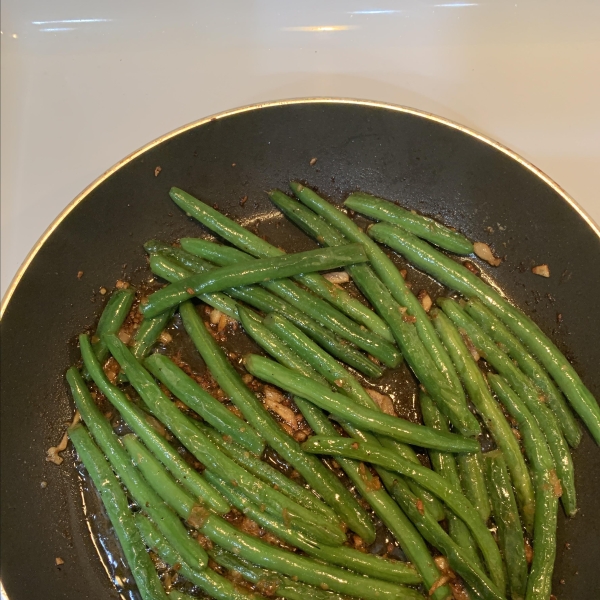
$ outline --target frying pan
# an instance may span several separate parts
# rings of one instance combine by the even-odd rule
[[[600,354],[597,300],[600,296],[600,232],[557,185],[517,155],[474,132],[440,118],[411,109],[355,100],[306,99],[272,103],[235,110],[196,122],[159,139],[122,161],[88,188],[59,217],[32,252],[6,296],[1,324],[2,375],[1,430],[1,578],[10,600],[44,599],[110,599],[120,597],[103,568],[84,514],[80,481],[68,451],[61,467],[45,461],[45,449],[58,443],[73,412],[63,379],[64,371],[78,358],[75,336],[96,322],[106,298],[99,293],[100,287],[112,288],[119,277],[138,284],[149,277],[142,242],[154,237],[169,240],[202,233],[201,228],[172,204],[167,193],[172,184],[214,204],[288,250],[308,249],[313,243],[278,216],[263,191],[276,187],[284,189],[291,178],[303,180],[337,203],[350,191],[361,189],[394,200],[455,227],[472,239],[489,242],[505,260],[499,268],[479,265],[566,352],[592,393],[600,397]],[[560,514],[554,592],[560,600],[592,599],[600,588],[600,453],[587,434],[574,454],[580,513],[568,521]],[[551,278],[533,276],[531,266],[543,263],[550,265]],[[55,558],[60,557],[65,563],[56,567]]]

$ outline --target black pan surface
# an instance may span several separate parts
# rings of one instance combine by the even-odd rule
[[[186,128],[135,155],[83,196],[39,249],[18,282],[2,317],[1,490],[1,578],[10,600],[46,599],[101,600],[119,597],[103,569],[86,523],[77,475],[68,452],[62,467],[44,461],[46,448],[57,444],[73,412],[62,374],[77,357],[74,336],[97,320],[105,298],[98,293],[102,286],[112,289],[116,279],[126,277],[136,284],[148,276],[142,243],[153,236],[168,240],[201,233],[201,229],[169,201],[168,190],[174,184],[213,204],[233,217],[254,224],[263,235],[290,251],[311,247],[304,235],[281,221],[264,192],[273,187],[285,188],[291,178],[303,180],[337,203],[357,188],[392,199],[457,228],[472,239],[490,242],[505,260],[499,268],[481,265],[511,298],[543,328],[570,357],[587,386],[600,398],[600,331],[597,306],[600,295],[600,239],[597,232],[554,186],[513,155],[463,129],[424,114],[395,107],[352,101],[291,101],[226,113]],[[587,434],[574,456],[581,512],[571,521],[560,516],[554,592],[559,600],[597,599],[600,588],[600,453]],[[529,268],[540,263],[550,264],[551,278],[533,276]],[[62,557],[64,565],[55,566],[55,557]]]

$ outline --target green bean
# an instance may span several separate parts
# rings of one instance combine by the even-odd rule
[[[167,596],[157,575],[152,562],[145,550],[144,544],[136,527],[133,516],[130,512],[127,498],[105,458],[92,440],[86,429],[81,424],[77,424],[68,429],[69,436],[80,458],[99,493],[108,516],[114,529],[141,596],[145,600],[167,600]]]
[[[481,450],[477,452],[470,454],[459,454],[455,456],[461,484],[463,491],[466,496],[477,509],[485,523],[490,518],[490,503],[485,481]]]
[[[193,497],[188,493],[168,475],[166,470],[134,434],[127,434],[122,437],[122,441],[131,458],[133,463],[139,470],[150,485],[157,493],[184,521],[193,526],[195,512],[198,506]]]
[[[571,405],[585,423],[596,442],[600,445],[600,407],[591,393],[585,386],[569,362],[555,345],[534,322],[518,309],[510,304],[496,291],[467,269],[414,236],[395,227],[380,223],[370,228],[369,234],[379,241],[386,244],[402,254],[415,265],[445,284],[469,298],[476,296],[500,319],[508,326],[543,365],[570,401]]]
[[[306,481],[344,521],[351,529],[361,536],[369,537],[372,526],[369,517],[339,479],[324,466],[320,460],[303,452],[297,442],[285,433],[247,387],[207,330],[191,304],[185,302],[180,308],[184,326],[213,376],[230,399],[240,410],[248,422],[267,442],[275,450],[303,476]]]
[[[346,396],[329,390],[326,386],[317,383],[306,377],[298,375],[286,368],[268,359],[255,355],[246,355],[245,360],[246,369],[253,375],[262,380],[277,386],[293,394],[300,395],[323,409],[348,422],[378,434],[390,437],[399,441],[424,447],[456,452],[473,452],[479,447],[477,442],[456,434],[437,432],[421,425],[416,424],[357,405],[348,408]]]
[[[505,600],[504,594],[471,559],[470,555],[466,554],[464,550],[455,543],[427,510],[420,510],[418,500],[410,490],[405,480],[389,472],[387,477],[384,481],[387,488],[426,540],[446,556],[450,566],[483,600]]]
[[[391,223],[399,226],[415,235],[451,252],[464,255],[473,253],[473,243],[461,234],[448,228],[433,219],[405,209],[392,202],[361,192],[355,192],[346,199],[344,206],[374,219]]]
[[[448,528],[450,536],[480,569],[483,568],[474,542],[465,523],[451,512],[448,516]],[[456,489],[461,489],[461,484],[455,459],[453,454],[430,450],[429,457],[434,470]],[[441,431],[449,431],[447,422],[429,396],[421,392],[420,397],[420,406],[424,423],[428,426]]]
[[[189,270],[197,273],[215,269],[214,265],[186,251],[180,247],[167,244],[155,239],[147,241],[144,245],[145,251],[150,255],[159,254],[179,264]]]
[[[85,423],[99,446],[105,454],[120,479],[136,502],[156,523],[165,537],[178,549],[189,563],[200,569],[206,566],[207,556],[204,550],[190,537],[178,518],[138,473],[134,467],[128,454],[121,444],[109,423],[96,406],[84,381],[78,371],[72,367],[67,372],[66,376],[76,405]],[[105,336],[105,340],[113,337],[117,336]],[[136,360],[132,357],[133,361],[138,364]]]
[[[268,596],[275,596],[292,600],[345,600],[342,596],[310,586],[283,576],[275,572],[266,570],[256,567],[249,562],[239,558],[220,548],[216,547],[209,552],[209,556],[220,566],[229,570],[232,574],[236,573],[255,585],[258,590],[264,590]]]
[[[333,522],[337,522],[337,517],[331,508],[318,499],[314,493],[288,477],[281,472],[264,461],[254,456],[249,452],[234,442],[219,434],[209,427],[196,423],[196,424],[222,452],[261,480],[272,485],[276,489],[306,508],[319,513],[323,515]]]
[[[365,407],[381,411],[380,407],[374,402],[355,377],[312,341],[290,322],[277,314],[272,314],[267,316],[263,322],[266,328],[279,336],[282,341],[303,359],[328,382],[336,386],[343,393]],[[438,520],[443,520],[445,516],[443,508],[437,499],[413,483],[415,494],[427,504]],[[418,464],[419,460],[411,447],[388,438],[382,438],[381,444],[400,453],[403,457]]]
[[[395,367],[401,362],[401,356],[397,349],[390,343],[362,327],[325,301],[300,287],[288,279],[279,279],[275,281],[264,281],[261,285],[310,317],[318,321],[342,338],[354,344],[383,362],[386,366]],[[258,260],[239,250],[215,244],[206,240],[190,238],[185,238],[180,241],[184,247],[191,252],[203,257],[208,257],[220,267],[246,263],[250,266]]]
[[[261,567],[274,570],[303,582],[346,595],[358,597],[364,600],[411,600],[422,599],[421,595],[414,589],[353,573],[331,565],[326,565],[308,558],[280,549],[240,531],[223,519],[214,515],[209,515],[201,529],[204,534],[220,547]]]
[[[527,586],[526,600],[542,600],[550,597],[556,549],[556,536],[558,497],[560,493],[560,484],[556,475],[552,458],[541,431],[527,408],[502,377],[490,373],[489,378],[492,388],[508,411],[518,424],[526,453],[532,466],[536,492],[535,528],[533,542],[534,554]]]
[[[562,434],[554,413],[539,400],[538,394],[533,384],[522,371],[518,369],[506,354],[502,352],[482,330],[463,310],[456,302],[446,299],[437,301],[444,311],[462,331],[464,331],[483,358],[501,375],[506,378],[513,389],[531,412],[538,426],[542,431],[554,460],[558,477],[561,481],[563,492],[561,500],[567,515],[574,516],[577,510],[573,463],[567,443]]]
[[[283,541],[326,563],[347,568],[356,572],[387,581],[405,584],[417,584],[421,582],[421,578],[413,567],[401,562],[387,559],[371,554],[361,552],[345,546],[333,547],[316,544],[303,535],[293,531],[283,522],[267,515],[251,502],[236,488],[226,482],[216,474],[210,472],[209,479],[215,488],[219,490],[228,501],[237,509],[264,528],[270,531]]]
[[[137,514],[134,521],[146,545],[156,553],[166,563],[174,568],[178,568],[178,572],[213,598],[220,600],[259,600],[262,596],[248,593],[248,590],[238,590],[234,584],[211,569],[200,571],[192,568],[185,562],[183,557],[177,552],[161,534],[152,522],[141,514]],[[170,594],[169,598],[173,595],[177,594]]]
[[[127,398],[123,392],[109,382],[99,362],[93,353],[88,337],[81,334],[79,338],[81,352],[84,364],[98,388],[118,411],[125,422],[140,438],[153,453],[193,496],[217,512],[226,513],[230,508],[199,473],[190,467],[172,446],[160,435],[156,431],[147,419],[147,415]]]
[[[226,291],[233,297],[266,312],[276,311],[290,319],[314,340],[327,349],[338,358],[357,369],[367,376],[376,378],[382,375],[382,370],[370,360],[350,345],[342,342],[328,330],[314,320],[299,312],[286,302],[257,286],[240,286]],[[162,255],[151,255],[150,264],[153,272],[171,282],[179,280],[191,275],[193,272],[170,259]],[[223,294],[207,294],[199,296],[204,302],[220,310],[232,318],[237,319],[237,311],[235,302]]]
[[[238,285],[244,285],[283,278],[296,274],[332,269],[354,263],[366,262],[367,258],[363,248],[359,244],[337,249],[313,250],[272,258],[258,259],[252,264],[233,265],[198,274],[172,284],[150,295],[140,306],[140,312],[148,317],[153,317],[200,293],[216,292]]]
[[[116,290],[108,300],[99,320],[92,342],[94,353],[100,362],[104,362],[109,357],[109,352],[103,340],[103,336],[106,334],[118,333],[130,310],[135,298],[135,291],[131,288]],[[89,374],[84,370],[83,375],[85,380],[89,379]]]
[[[392,471],[414,479],[419,482],[421,486],[433,493],[445,503],[469,528],[482,552],[494,583],[502,590],[505,584],[502,562],[498,549],[489,531],[479,517],[475,508],[462,494],[460,490],[454,487],[436,473],[427,468],[408,461],[388,450],[369,443],[352,441],[351,439],[314,436],[302,445],[305,451],[329,455],[339,455],[361,460],[382,466],[386,470]]]
[[[420,303],[408,288],[397,268],[385,254],[352,220],[309,189],[292,181],[290,186],[299,199],[336,227],[352,241],[362,243],[373,267],[382,281],[368,267],[348,269],[361,290],[388,324],[408,364],[452,423],[463,435],[474,436],[480,432],[479,423],[469,411],[463,391],[451,361]],[[408,323],[401,308],[405,307],[408,314],[416,319],[415,325]],[[321,235],[324,241],[330,237],[322,230]]]
[[[516,493],[524,526],[529,531],[533,531],[533,520],[535,509],[535,500],[530,475],[520,450],[519,445],[507,421],[497,403],[493,398],[482,374],[463,341],[460,334],[448,317],[436,308],[433,312],[434,323],[451,356],[464,383],[471,400],[482,417],[496,444],[505,457]]]
[[[493,508],[494,521],[497,527],[499,542],[507,567],[508,580],[511,597],[517,600],[524,600],[527,586],[528,568],[525,552],[525,543],[517,506],[504,458],[498,449],[485,454],[486,472],[488,487]]]
[[[173,201],[185,211],[211,230],[233,245],[258,258],[275,257],[285,254],[283,250],[277,248],[220,213],[216,210],[177,188],[171,188],[170,195]],[[357,299],[352,297],[345,291],[332,284],[319,274],[314,273],[298,275],[295,279],[318,295],[322,297],[357,322],[385,338],[381,333],[383,325],[380,319]]]
[[[115,336],[106,336],[106,340],[112,354],[128,376],[131,383],[154,415],[171,430],[202,464],[211,469],[225,474],[253,495],[257,502],[266,504],[267,509],[280,516],[286,511],[295,527],[305,531],[325,543],[342,543],[345,538],[339,528],[323,518],[315,515],[295,502],[266,485],[219,451],[201,431],[190,425],[187,417],[165,396],[149,374],[133,357],[125,345]]]
[[[264,452],[265,443],[257,433],[244,421],[235,415],[172,362],[167,356],[156,353],[146,359],[144,364],[150,372],[160,381],[181,401],[193,410],[222,434],[230,436],[248,450],[259,456]]]
[[[581,430],[575,418],[562,393],[558,389],[545,370],[529,353],[522,344],[497,317],[475,297],[466,303],[465,310],[479,325],[512,359],[516,361],[521,370],[528,376],[545,397],[547,404],[556,416],[565,437],[570,446],[575,448],[579,445],[582,435]]]
[[[440,574],[422,538],[393,500],[383,489],[379,489],[376,481],[360,463],[339,456],[338,461],[343,470],[368,502],[377,515],[396,538],[405,554],[414,564],[425,582],[430,587],[439,579]],[[267,352],[277,359],[283,365],[322,384],[327,384],[326,380],[314,370],[260,322],[251,317],[244,309],[240,309],[240,317],[247,333]],[[328,418],[319,408],[299,396],[294,396],[294,401],[313,430],[319,435],[336,436],[337,432]],[[434,593],[434,600],[444,600],[449,594],[447,586],[441,586]],[[364,435],[347,423],[342,424],[350,434],[364,439]],[[378,469],[378,473],[385,484],[386,473]]]

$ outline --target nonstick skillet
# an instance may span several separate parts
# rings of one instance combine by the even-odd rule
[[[263,192],[276,186],[285,189],[289,179],[304,180],[336,203],[358,188],[388,198],[459,229],[471,239],[488,242],[505,261],[497,269],[478,262],[510,298],[539,324],[566,353],[593,394],[600,398],[600,359],[598,301],[600,294],[600,232],[556,184],[509,150],[461,126],[415,110],[371,102],[347,100],[307,99],[270,103],[221,113],[168,134],[125,159],[85,190],[57,220],[31,253],[4,299],[1,326],[2,373],[1,392],[1,578],[9,599],[104,599],[120,597],[103,567],[86,519],[86,509],[94,520],[94,506],[84,506],[80,481],[68,451],[61,467],[45,461],[46,449],[57,444],[73,411],[62,374],[78,357],[75,336],[95,323],[105,300],[99,289],[112,287],[118,278],[139,284],[150,277],[141,243],[153,237],[171,241],[182,236],[203,235],[203,230],[171,203],[167,192],[173,184],[213,204],[290,252],[314,247],[307,237],[283,220]],[[580,513],[569,521],[560,513],[554,591],[559,600],[594,599],[600,587],[600,451],[586,434],[574,456]],[[551,278],[533,276],[532,265],[550,264]]]

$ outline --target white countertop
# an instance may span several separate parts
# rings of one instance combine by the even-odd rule
[[[472,1],[279,0],[232,1],[180,0],[176,1],[2,0],[2,64],[2,181],[2,295],[31,247],[56,216],[89,183],[124,156],[158,136],[188,122],[236,106],[289,97],[329,96],[371,99],[414,107],[460,122],[508,146],[551,176],[599,223],[600,114],[600,1],[511,0]]]

